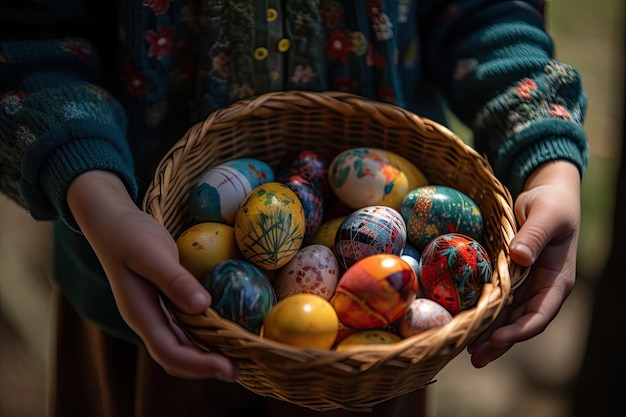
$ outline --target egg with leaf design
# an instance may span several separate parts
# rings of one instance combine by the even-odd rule
[[[274,270],[283,266],[293,258],[303,243],[305,231],[305,217],[302,205],[296,194],[288,186],[276,181],[262,184],[253,189],[246,198],[237,212],[234,225],[236,241],[242,257],[256,266],[264,270]]]

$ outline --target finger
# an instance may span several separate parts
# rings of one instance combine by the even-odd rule
[[[209,294],[195,277],[180,264],[174,248],[167,242],[168,246],[162,245],[158,248],[169,247],[169,250],[153,251],[147,250],[143,252],[141,257],[135,258],[129,266],[136,274],[147,279],[159,288],[163,295],[182,311],[191,314],[200,314],[210,306],[211,299]]]
[[[214,378],[229,381],[236,379],[238,374],[236,367],[226,357],[213,353],[204,352],[195,347],[180,342],[175,332],[171,329],[169,320],[161,307],[158,295],[153,286],[145,280],[129,276],[124,282],[123,294],[132,294],[132,300],[124,300],[120,304],[124,306],[123,313],[126,320],[143,341],[150,355],[171,375],[184,378]]]

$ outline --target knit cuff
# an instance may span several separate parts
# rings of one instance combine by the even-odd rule
[[[547,162],[557,160],[565,160],[571,162],[578,167],[582,179],[588,162],[589,154],[587,143],[587,137],[581,125],[558,119],[545,119],[534,123],[513,135],[507,143],[516,144],[515,149],[502,148],[493,167],[496,176],[502,179],[503,183],[508,187],[512,195],[516,196],[523,191],[524,183],[532,172],[541,165]]]
[[[28,152],[23,163],[22,189],[25,200],[32,216],[38,220],[52,220],[59,217],[72,227],[77,229],[76,223],[68,207],[66,195],[70,183],[80,174],[92,170],[106,170],[117,174],[125,184],[132,198],[137,199],[138,189],[130,155],[124,144],[123,133],[109,125],[78,120],[55,127],[40,137]]]

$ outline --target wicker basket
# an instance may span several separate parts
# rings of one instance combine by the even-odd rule
[[[494,264],[492,280],[485,287],[476,307],[460,313],[446,325],[389,345],[369,346],[340,352],[295,348],[264,339],[221,317],[211,309],[199,316],[191,316],[172,309],[174,317],[197,345],[231,358],[240,370],[239,383],[255,393],[280,399],[316,410],[342,409],[364,411],[381,402],[427,386],[441,369],[467,347],[469,343],[493,321],[509,300],[514,285],[522,281],[528,271],[511,262],[508,255],[508,245],[516,230],[510,194],[495,178],[486,161],[446,128],[397,107],[341,93],[279,92],[241,101],[211,114],[207,120],[192,127],[163,159],[146,194],[143,208],[177,237],[191,222],[186,204],[190,190],[204,170],[228,160],[243,157],[259,158],[275,168],[287,154],[302,149],[324,149],[332,153],[357,146],[375,146],[391,150],[409,158],[426,174],[430,183],[455,187],[469,196],[479,205],[483,214],[485,231],[483,242]]]

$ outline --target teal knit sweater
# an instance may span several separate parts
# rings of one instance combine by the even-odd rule
[[[107,331],[131,341],[138,341],[117,312],[108,282],[69,212],[65,197],[68,184],[80,173],[93,169],[106,169],[119,174],[138,203],[160,157],[188,128],[214,110],[245,97],[276,90],[341,90],[392,103],[443,123],[446,107],[472,129],[474,146],[488,158],[498,178],[517,196],[530,172],[544,162],[557,159],[571,160],[583,174],[588,158],[588,146],[582,123],[587,101],[577,70],[553,58],[553,45],[544,27],[544,1],[471,0],[461,1],[409,0],[297,0],[283,1],[119,0],[115,9],[110,3],[75,0],[14,1],[0,5],[0,190],[27,209],[35,219],[55,221],[55,280],[78,312],[100,324]]]

